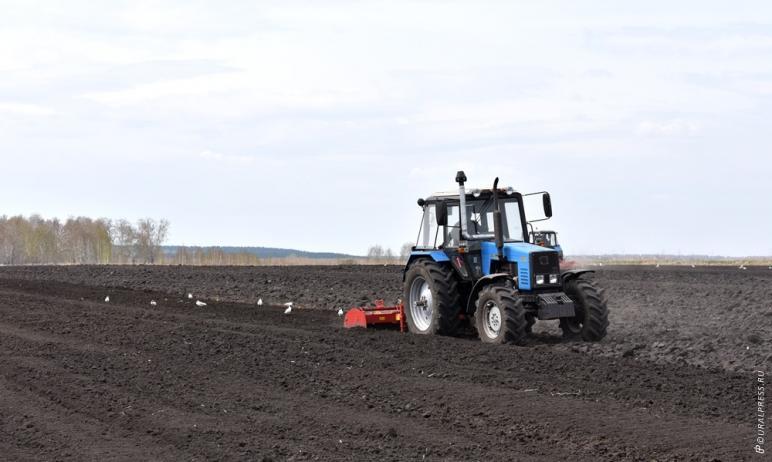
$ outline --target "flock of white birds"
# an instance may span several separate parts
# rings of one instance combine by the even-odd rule
[[[283,304],[285,307],[284,314],[286,315],[291,314],[293,306],[293,302],[288,302]],[[207,306],[207,303],[198,299],[194,302],[196,306],[201,307]],[[260,298],[257,302],[257,306],[262,306],[264,301]],[[151,300],[150,303],[151,306],[157,306],[157,302],[155,300]],[[104,300],[106,303],[110,303],[110,298],[108,294]],[[194,297],[192,293],[188,293],[187,298],[192,300]],[[339,317],[343,315],[343,311],[341,308],[338,312]]]

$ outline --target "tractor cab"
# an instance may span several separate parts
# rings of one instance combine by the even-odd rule
[[[408,329],[414,333],[452,335],[465,322],[472,320],[481,339],[490,343],[522,343],[536,320],[558,319],[565,335],[580,335],[587,340],[598,340],[605,335],[607,323],[605,301],[594,286],[583,278],[581,270],[560,271],[560,253],[552,248],[533,244],[523,203],[525,196],[540,196],[545,217],[552,217],[551,197],[547,192],[521,194],[511,187],[499,188],[497,177],[490,189],[466,189],[466,176],[462,170],[457,175],[458,191],[439,193],[417,200],[423,212],[416,242],[403,272],[405,313]],[[587,307],[586,300],[603,307]]]
[[[559,286],[560,271],[558,254],[550,249],[528,243],[528,231],[522,194],[510,187],[499,189],[496,184],[492,189],[472,189],[468,191],[462,186],[464,193],[456,192],[437,193],[418,201],[423,213],[416,243],[409,261],[428,257],[436,260],[450,262],[462,280],[476,280],[493,274],[510,273],[521,290],[534,290]],[[541,195],[545,213],[551,215],[551,201],[548,193],[536,193]],[[543,273],[537,276],[531,269],[538,265]]]
[[[556,231],[546,230],[536,230],[534,231],[530,231],[528,240],[536,245],[556,250],[558,252],[561,262],[564,258],[564,257],[562,248],[558,242]]]

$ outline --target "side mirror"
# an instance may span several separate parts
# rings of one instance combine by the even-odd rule
[[[544,193],[543,196],[543,205],[544,213],[545,217],[550,218],[552,215],[552,210],[551,199],[549,193]]]
[[[448,216],[448,208],[446,203],[443,201],[437,203],[435,207],[436,207],[436,220],[438,226],[447,226]]]

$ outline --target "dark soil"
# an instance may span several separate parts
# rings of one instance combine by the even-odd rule
[[[401,276],[399,267],[349,267],[215,268],[161,267],[0,267],[0,458],[11,460],[361,460],[753,460],[754,369],[770,370],[772,270],[723,268],[604,268],[595,279],[609,289],[612,312],[608,338],[598,344],[561,341],[552,324],[538,325],[528,347],[486,345],[469,338],[422,337],[386,330],[343,329],[335,310],[381,298],[392,301],[399,296]],[[284,316],[282,302],[295,301],[293,313]],[[195,307],[196,298],[208,302],[207,307]]]

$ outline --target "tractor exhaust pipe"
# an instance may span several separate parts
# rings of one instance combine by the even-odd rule
[[[494,209],[493,213],[494,231],[494,239],[497,250],[497,253],[500,265],[504,262],[503,247],[502,214],[499,205],[498,177],[494,180],[493,189]]]
[[[459,185],[459,215],[461,230],[461,234],[463,238],[467,240],[472,238],[468,233],[467,224],[466,195],[464,184],[467,180],[467,178],[464,171],[457,171],[456,181]]]

